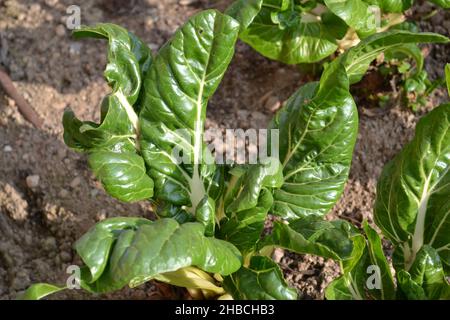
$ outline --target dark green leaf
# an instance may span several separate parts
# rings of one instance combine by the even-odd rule
[[[241,32],[247,28],[258,14],[261,9],[262,4],[264,0],[236,0],[226,9],[225,14],[230,16],[237,20],[240,24],[240,30]]]
[[[232,295],[234,299],[257,300],[293,300],[297,299],[297,292],[293,289],[289,288],[283,277],[283,275],[277,264],[267,257],[261,256],[252,256],[249,267],[243,267],[236,272],[224,279],[224,286],[227,292],[228,292]]]
[[[303,87],[291,97],[275,118],[272,127],[280,130],[280,158],[284,167],[284,183],[282,187],[274,192],[274,200],[273,213],[287,219],[295,219],[313,214],[318,215],[325,215],[340,197],[347,179],[357,134],[358,122],[356,107],[349,90],[349,84],[345,70],[341,64],[331,64],[322,77],[319,84],[309,84]]]

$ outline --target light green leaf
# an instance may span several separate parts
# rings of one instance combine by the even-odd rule
[[[446,64],[445,69],[445,75],[447,87],[448,94],[450,95],[450,64]]]
[[[366,72],[371,62],[382,52],[389,49],[390,50],[408,43],[422,43],[427,42],[442,43],[446,43],[450,40],[446,37],[438,34],[430,33],[417,33],[401,30],[394,30],[375,34],[363,40],[356,46],[349,50],[337,59],[339,61],[345,66],[351,84],[355,83],[361,80],[363,76]]]
[[[67,288],[44,283],[38,283],[30,286],[19,298],[19,300],[39,300],[49,295],[63,290]]]
[[[332,207],[342,194],[348,175],[357,134],[358,124],[357,110],[349,89],[349,85],[345,69],[338,62],[329,66],[322,76],[319,84],[313,83],[304,86],[290,98],[274,119],[272,127],[280,130],[280,159],[284,167],[284,183],[280,190],[274,190],[274,200],[273,213],[287,219],[293,219],[310,215],[325,215]]]
[[[252,256],[249,267],[243,267],[236,272],[224,279],[224,286],[227,292],[228,292],[232,295],[234,299],[245,300],[293,300],[297,299],[297,292],[293,289],[289,288],[283,277],[283,275],[277,264],[267,257],[261,256]]]
[[[450,0],[431,0],[429,1],[445,9],[449,9],[450,7]]]
[[[450,204],[449,200],[450,188],[450,105],[446,104],[437,107],[419,121],[414,138],[391,162],[386,165],[378,182],[374,214],[376,223],[387,237],[398,247],[396,251],[403,257],[404,264],[403,268],[408,270],[422,246],[426,244],[436,249],[446,269],[450,267]]]
[[[376,32],[376,18],[373,10],[370,9],[368,4],[364,1],[360,0],[324,0],[326,7],[337,16],[341,18],[349,26],[356,30],[360,36],[367,36]]]
[[[181,225],[173,219],[163,219],[153,222],[145,219],[127,218],[106,219],[93,228],[76,243],[75,247],[78,253],[89,268],[90,278],[84,275],[82,279],[90,279],[81,283],[85,289],[95,292],[108,292],[122,288],[127,284],[131,287],[137,286],[163,273],[175,271],[181,268],[195,266],[207,272],[228,275],[238,270],[241,264],[241,257],[239,252],[232,244],[213,238],[204,236],[205,228],[201,223],[186,223]]]

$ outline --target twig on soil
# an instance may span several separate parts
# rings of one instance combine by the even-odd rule
[[[4,69],[0,66],[0,85],[3,89],[7,95],[15,101],[20,112],[24,117],[28,121],[33,124],[37,128],[42,128],[42,120],[33,108],[29,104],[19,92],[18,92],[9,76]]]

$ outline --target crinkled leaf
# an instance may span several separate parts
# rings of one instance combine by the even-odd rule
[[[378,183],[374,214],[376,223],[387,237],[398,247],[396,251],[403,256],[405,270],[411,265],[422,246],[426,244],[436,249],[440,256],[445,268],[450,268],[450,204],[449,200],[450,188],[450,104],[438,106],[417,123],[415,136],[392,161],[385,166]]]
[[[236,272],[224,279],[224,286],[227,292],[228,292],[232,295],[234,299],[257,300],[293,300],[297,299],[297,292],[293,289],[289,288],[278,265],[269,258],[262,256],[252,256],[249,267],[243,267]]]
[[[316,62],[326,57],[335,51],[337,48],[336,40],[327,29],[319,20],[313,21],[309,21],[301,16],[300,12],[284,9],[282,0],[273,0],[269,1],[264,1],[262,8],[251,24],[240,35],[241,39],[263,55],[271,59],[275,59],[288,64],[309,63]],[[273,16],[280,20],[289,21],[289,24],[283,25],[274,22]]]
[[[284,167],[284,183],[280,190],[274,190],[274,200],[273,213],[287,219],[294,219],[312,214],[319,215],[325,215],[339,198],[343,191],[348,175],[357,134],[358,120],[356,107],[349,90],[349,85],[345,69],[338,63],[332,63],[322,76],[319,84],[313,83],[304,86],[292,96],[277,115],[273,122],[272,127],[280,130],[280,159]]]
[[[159,275],[168,272],[172,272],[184,267],[195,266],[207,272],[228,275],[238,270],[241,264],[241,257],[239,252],[232,244],[213,238],[204,236],[204,226],[199,223],[186,223],[181,225],[173,219],[163,219],[153,222],[145,219],[127,218],[115,218],[105,220],[94,227],[76,243],[75,247],[78,253],[89,268],[90,276],[83,279],[91,279],[82,283],[85,289],[95,292],[107,292],[119,289],[127,285],[134,287]]]
[[[353,247],[351,236],[354,232],[350,224],[343,221],[325,221],[322,217],[314,216],[310,216],[289,222],[289,224],[276,221],[271,234],[262,240],[259,247],[270,246],[282,247],[291,251],[302,254],[312,254],[327,258],[331,258],[337,260],[344,260],[350,258]]]
[[[118,153],[106,151],[98,151],[90,154],[88,160],[90,166],[97,177],[102,183],[106,191],[112,196],[124,202],[128,202],[147,199],[153,196],[153,180],[146,174],[146,170],[143,158],[134,153]]]
[[[410,299],[429,299],[433,300],[442,299],[450,299],[450,285],[447,280],[438,254],[435,249],[427,245],[424,245],[417,254],[416,259],[408,271],[400,270],[402,271],[399,276],[399,286],[404,296]]]
[[[384,254],[381,240],[377,232],[364,222],[364,230],[367,237],[367,241],[362,235],[357,235],[352,238],[353,244],[353,249],[350,258],[341,262],[343,275],[334,281],[327,287],[325,295],[328,300],[355,300],[372,299],[391,300],[396,298],[396,292],[394,282],[390,269],[390,267]]]
[[[142,103],[143,107],[139,116],[141,135],[140,143],[143,156],[149,169],[149,173],[155,182],[155,198],[180,206],[186,206],[193,215],[199,203],[208,193],[214,177],[215,165],[206,163],[208,152],[203,140],[203,133],[207,102],[218,86],[234,53],[234,46],[239,30],[239,25],[234,19],[215,10],[206,10],[194,16],[174,34],[172,38],[159,50],[145,78]]]
[[[386,50],[392,50],[396,47],[402,46],[407,43],[419,43],[428,42],[445,43],[449,41],[448,38],[442,35],[431,33],[417,33],[401,30],[394,30],[375,34],[363,40],[356,46],[349,50],[337,59],[345,66],[351,84],[358,82],[366,72],[371,62],[382,52]]]

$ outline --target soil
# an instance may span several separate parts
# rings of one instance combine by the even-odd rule
[[[114,216],[141,216],[152,218],[148,203],[124,204],[107,196],[88,169],[85,156],[72,151],[63,144],[61,119],[65,108],[70,107],[83,119],[99,119],[99,102],[108,90],[102,75],[106,60],[106,45],[103,41],[87,40],[80,42],[74,41],[65,27],[66,9],[73,4],[81,6],[81,24],[92,24],[105,21],[119,24],[136,33],[156,51],[191,14],[206,8],[225,8],[230,1],[158,0],[109,1],[39,0],[0,0],[0,62],[7,70],[18,89],[44,120],[44,128],[38,131],[23,119],[13,102],[0,91],[0,299],[12,299],[31,284],[37,282],[65,283],[67,266],[81,263],[72,249],[72,244],[97,221]],[[232,63],[218,91],[209,105],[207,126],[223,128],[264,128],[284,100],[309,78],[295,67],[267,60],[240,42]],[[420,116],[446,98],[445,90],[439,89],[428,100],[427,106],[416,113],[395,105],[385,109],[375,109],[359,104],[360,118],[360,129],[349,180],[343,196],[327,218],[344,218],[358,225],[364,219],[371,221],[376,181],[382,168],[411,137],[416,123]],[[334,262],[306,255],[299,255],[277,250],[273,256],[280,264],[290,284],[298,289],[301,299],[323,299],[323,290],[332,279],[339,275],[339,268]],[[160,299],[174,299],[186,297],[182,290],[155,282],[151,282],[134,290],[126,289],[113,294],[93,296],[78,290],[69,290],[52,297],[58,299]],[[442,75],[443,66],[450,53],[450,46],[425,46],[429,55],[426,61],[427,72],[434,78]],[[450,12],[441,11],[429,19],[419,23],[423,30],[450,35]],[[434,9],[428,5],[414,7],[413,13],[421,17]]]

